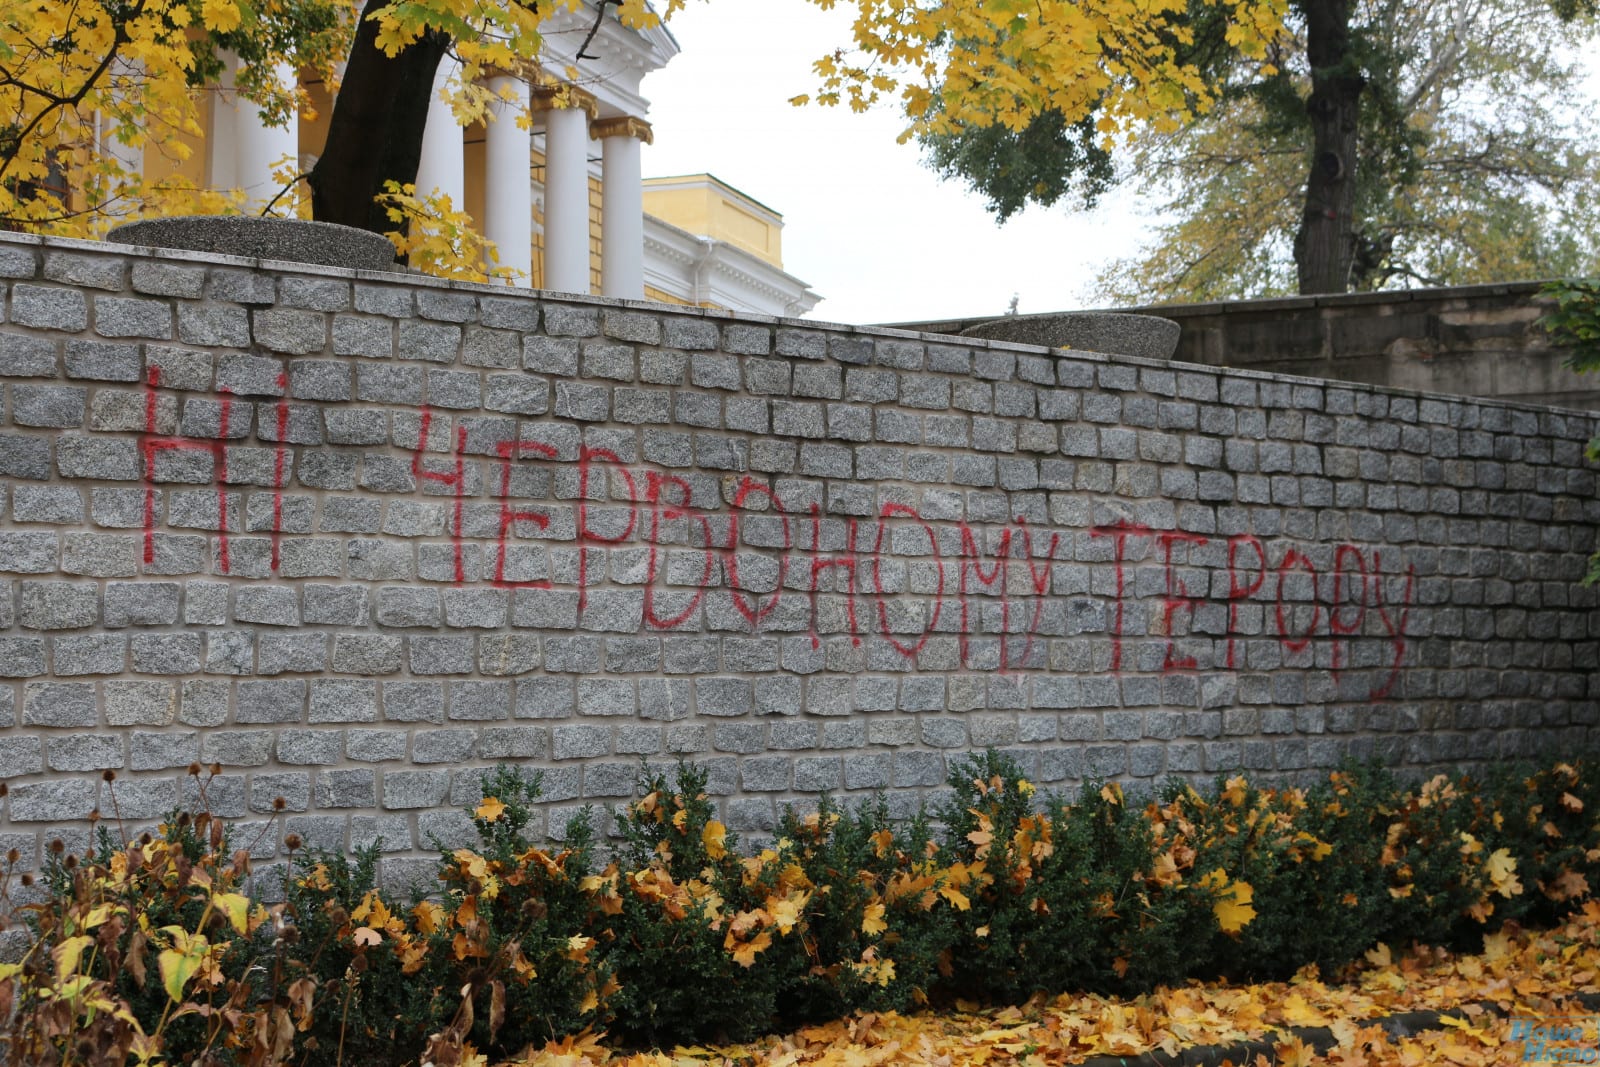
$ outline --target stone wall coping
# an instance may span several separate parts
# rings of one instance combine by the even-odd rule
[[[1342,307],[1474,299],[1535,293],[1549,282],[1542,280],[1488,283],[1457,286],[1252,299],[1195,303],[1171,303],[1144,305],[1134,309],[1141,312],[1158,310],[1168,315],[1195,316],[1218,314],[1250,315],[1312,307],[1336,309]]]
[[[1537,293],[1549,280],[1531,280],[1440,287],[1304,296],[1299,295],[1222,301],[1153,303],[1127,307],[1080,309],[1084,311],[1112,311],[1128,313],[1157,313],[1170,318],[1193,318],[1215,315],[1252,316],[1320,308],[1333,309],[1376,305],[1465,300]],[[943,332],[959,333],[961,329],[990,320],[997,316],[968,316],[909,324]],[[1019,316],[1025,318],[1063,313],[1052,311]]]
[[[903,325],[861,325],[779,317],[719,309],[443,279],[413,271],[372,271],[275,260],[120,244],[114,242],[0,231],[0,245],[31,246],[47,250],[130,256],[154,260],[258,270],[278,274],[295,274],[432,289],[465,291],[504,299],[523,299],[581,306],[619,309],[889,340],[904,340],[1096,363],[1119,364],[1185,373],[1338,389],[1346,391],[1573,416],[1589,421],[1595,414],[1584,409],[1407,389],[1331,379],[1112,354],[956,336],[929,328],[964,322],[969,324],[988,319],[942,320],[907,328]],[[1545,283],[1534,281],[1433,289],[1403,290],[1385,294],[1342,294],[1312,297],[1292,297],[1198,305],[1154,305],[1130,310],[1195,315],[1208,311],[1241,314],[1350,303],[1353,298],[1387,297],[1453,299],[1534,291]]]

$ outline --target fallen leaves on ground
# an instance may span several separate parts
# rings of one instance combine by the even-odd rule
[[[1266,1040],[1277,1043],[1276,1054],[1237,1067],[1264,1067],[1269,1063],[1339,1067],[1421,1067],[1435,1063],[1474,1067],[1520,1061],[1521,1043],[1511,1040],[1506,1014],[1547,1017],[1582,1013],[1574,995],[1600,992],[1600,902],[1590,901],[1563,926],[1549,931],[1504,930],[1484,937],[1483,952],[1464,956],[1426,947],[1402,954],[1382,945],[1367,954],[1366,963],[1343,984],[1327,984],[1309,969],[1291,981],[1240,986],[1196,984],[1127,999],[1093,996],[1039,997],[1025,1005],[982,1011],[963,1005],[953,1012],[908,1016],[867,1013],[742,1046],[633,1053],[608,1047],[601,1036],[585,1035],[556,1042],[515,1062],[515,1067],[865,1067],[884,1065],[1057,1067],[1101,1055],[1130,1056],[1157,1049],[1170,1053],[1186,1047]],[[1410,1037],[1390,1037],[1375,1022],[1391,1014],[1425,1010],[1447,1013],[1445,1026]],[[1328,1026],[1339,1044],[1320,1055],[1286,1029],[1298,1026]]]

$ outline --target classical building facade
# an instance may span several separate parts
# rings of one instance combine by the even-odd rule
[[[519,273],[518,285],[566,292],[664,301],[791,317],[805,314],[820,300],[801,280],[783,271],[779,240],[782,216],[710,175],[644,181],[641,150],[653,137],[641,81],[676,57],[680,47],[665,27],[631,30],[608,14],[580,59],[575,55],[593,24],[594,12],[587,4],[576,11],[559,10],[546,19],[544,70],[578,72],[572,83],[551,91],[506,74],[495,78],[492,86],[510,98],[491,122],[459,126],[443,94],[460,70],[449,57],[439,67],[416,186],[445,193],[497,246],[501,264]],[[316,118],[295,117],[287,128],[268,127],[253,104],[235,97],[232,67],[209,93],[202,117],[207,131],[185,160],[158,148],[123,164],[142,168],[146,178],[179,175],[207,188],[241,188],[255,203],[264,203],[282,188],[274,173],[289,158],[308,170],[325,144],[332,97],[321,82],[306,83]],[[276,73],[281,82],[300,75],[287,65]],[[533,119],[526,129],[514,119],[525,108]]]

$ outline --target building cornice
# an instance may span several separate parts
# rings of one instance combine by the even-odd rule
[[[639,90],[643,76],[663,67],[679,53],[679,45],[663,25],[636,30],[626,27],[609,11],[604,15],[582,61],[575,55],[595,24],[596,8],[586,0],[575,10],[561,8],[551,13],[540,29],[545,41],[541,61],[547,73],[566,80],[576,70],[578,83],[598,101],[600,117],[645,116],[650,104]]]
[[[802,280],[728,242],[697,236],[647,214],[645,218],[645,270],[647,286],[694,304],[711,304],[732,310],[798,318],[812,310],[822,299]]]

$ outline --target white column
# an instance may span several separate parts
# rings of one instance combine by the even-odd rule
[[[555,107],[545,112],[546,146],[544,220],[544,288],[563,292],[587,294],[591,291],[590,268],[590,230],[588,173],[589,113],[581,107]]]
[[[107,155],[117,160],[122,171],[130,180],[142,177],[144,157],[144,149],[142,144],[124,144],[115,137],[116,119],[106,119],[103,128],[103,138],[104,150]]]
[[[416,186],[419,197],[426,197],[436,190],[449,198],[453,210],[465,211],[465,176],[463,131],[444,95],[458,75],[460,64],[451,56],[447,55],[441,60],[435,77],[427,114]]]
[[[641,300],[644,296],[643,265],[642,145],[652,140],[649,124],[631,117],[602,120],[594,125],[593,134],[602,143],[602,295]]]
[[[532,262],[531,132],[516,121],[528,108],[528,88],[525,81],[501,74],[489,80],[489,88],[498,95],[509,89],[512,101],[500,100],[491,106],[485,145],[485,205],[483,231],[486,237],[496,243],[500,266],[519,272],[521,276],[513,283],[525,287],[531,284]]]
[[[210,130],[206,145],[207,155],[206,183],[209,188],[221,190],[234,188],[238,183],[237,149],[238,115],[234,105],[235,72],[239,62],[237,56],[228,51],[220,54],[224,65],[216,87],[210,94],[211,110]]]
[[[267,126],[262,113],[255,104],[238,96],[233,90],[239,60],[234,56],[224,54],[225,70],[222,81],[223,90],[214,109],[211,184],[215,188],[240,188],[247,194],[248,206],[257,210],[278,195],[284,184],[274,175],[279,169],[299,173],[298,108],[291,112],[284,127]],[[289,62],[274,66],[273,75],[279,86],[294,87],[298,72]],[[292,208],[298,193],[292,189],[277,200],[278,209]]]
[[[299,150],[298,109],[291,111],[286,127],[271,127],[266,125],[260,110],[252,102],[240,100],[238,109],[241,125],[238,140],[239,163],[238,180],[254,204],[263,205],[279,193],[284,184],[274,173],[287,168],[291,177],[299,173]],[[274,78],[279,86],[293,87],[297,80],[297,72],[292,64],[282,63],[274,67]],[[292,189],[277,201],[278,208],[291,208],[297,198],[297,190]]]
[[[102,150],[107,156],[116,160],[127,180],[117,183],[109,192],[114,196],[122,193],[130,182],[142,178],[144,159],[144,144],[125,144],[115,137],[119,121],[115,115],[101,113],[98,118]],[[143,74],[138,64],[119,59],[113,65],[111,73],[112,99],[115,108],[119,110],[127,105],[128,99],[136,94],[135,83]],[[132,204],[113,204],[113,210],[127,210]]]

